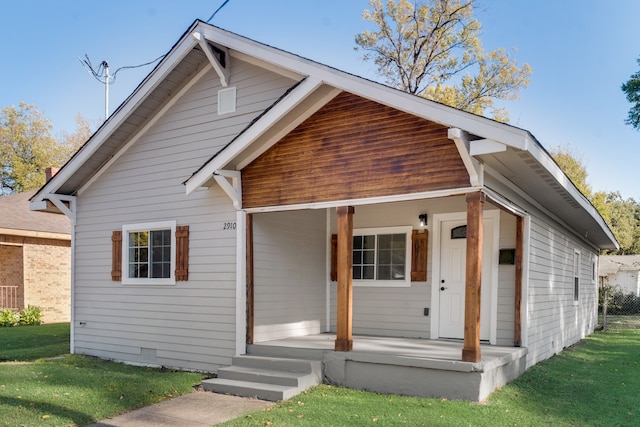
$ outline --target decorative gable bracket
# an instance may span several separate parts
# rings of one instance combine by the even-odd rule
[[[224,47],[220,48],[216,46],[213,46],[208,42],[203,34],[195,31],[192,36],[199,44],[209,61],[220,78],[220,82],[223,87],[229,87],[230,74],[229,72],[230,66],[230,57],[228,49]]]
[[[233,170],[217,170],[214,174],[214,179],[223,190],[231,199],[236,210],[241,210],[242,208],[241,172]]]
[[[50,203],[57,208],[60,212],[68,217],[75,226],[76,219],[76,196],[63,195],[50,193],[42,196],[42,200],[31,202],[30,210],[47,211],[51,210]]]
[[[464,131],[458,128],[450,128],[448,131],[448,138],[453,140],[466,168],[469,175],[471,185],[475,187],[483,185],[484,177],[484,168],[482,163],[472,157],[469,138],[467,132]]]

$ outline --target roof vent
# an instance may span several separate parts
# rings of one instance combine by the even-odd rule
[[[218,113],[219,115],[236,112],[236,87],[231,87],[226,89],[222,89],[218,91]]]

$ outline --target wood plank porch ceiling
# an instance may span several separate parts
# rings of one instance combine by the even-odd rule
[[[443,126],[374,102],[347,92],[343,92],[242,170],[243,207],[249,208],[298,204],[412,193],[466,187],[470,186],[469,177],[454,143],[447,138],[447,128]]]

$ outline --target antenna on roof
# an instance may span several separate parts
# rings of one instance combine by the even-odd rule
[[[107,61],[103,61],[96,67],[93,66],[87,54],[85,54],[85,58],[84,60],[78,57],[79,60],[88,72],[101,83],[105,85],[105,122],[109,115],[109,86],[115,82],[117,73],[124,69],[128,69],[137,68],[152,64],[163,58],[164,54],[149,62],[143,64],[132,66],[124,66],[119,68],[112,74],[109,73],[109,65]]]

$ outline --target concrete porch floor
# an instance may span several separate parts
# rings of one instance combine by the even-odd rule
[[[385,393],[479,401],[489,396],[494,390],[521,375],[526,367],[527,348],[481,345],[482,361],[475,363],[461,361],[462,341],[454,341],[362,336],[353,336],[353,352],[334,352],[335,334],[323,334],[286,338],[247,345],[248,354],[263,356],[298,358],[322,360],[324,381],[330,384]]]

